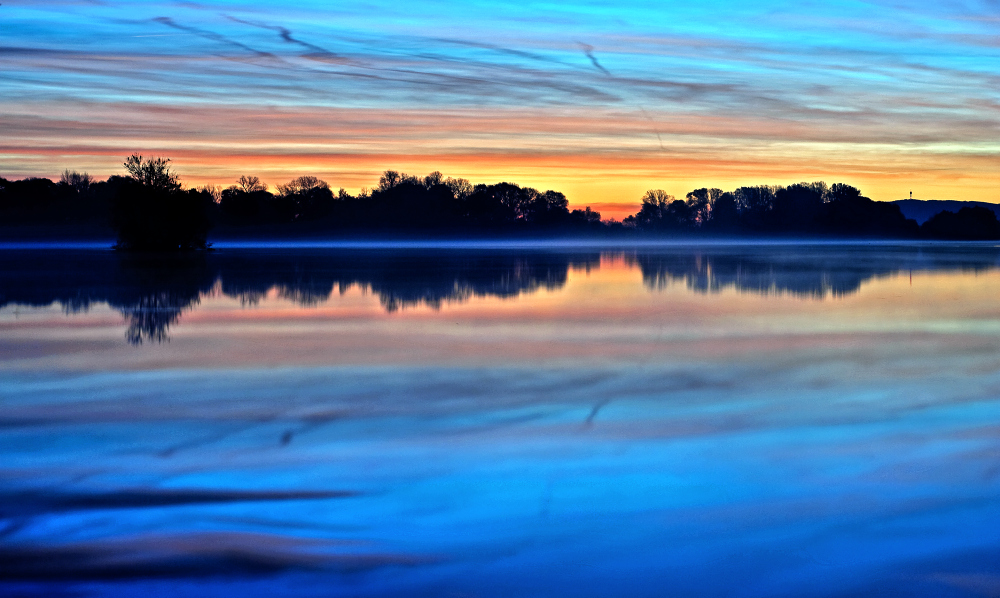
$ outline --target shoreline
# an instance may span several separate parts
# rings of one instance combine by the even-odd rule
[[[721,238],[688,238],[656,239],[539,238],[527,239],[417,239],[379,238],[366,240],[354,239],[337,240],[327,239],[305,239],[301,240],[273,239],[268,240],[222,239],[212,242],[207,250],[168,252],[162,253],[197,253],[203,251],[254,249],[500,249],[625,248],[653,248],[742,247],[821,246],[825,247],[896,246],[914,247],[919,246],[1000,246],[999,241],[964,240],[898,239],[763,238],[745,237]],[[0,241],[0,250],[8,251],[23,250],[101,250],[114,251],[114,239],[57,241],[43,240]]]

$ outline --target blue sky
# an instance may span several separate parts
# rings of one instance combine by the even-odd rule
[[[352,191],[374,183],[380,170],[395,168],[418,174],[434,170],[479,181],[507,180],[566,191],[573,204],[589,203],[607,211],[635,204],[644,189],[657,187],[679,196],[696,187],[822,180],[851,182],[876,199],[896,199],[913,189],[915,196],[995,201],[1000,127],[1000,3],[779,2],[678,4],[631,1],[538,3],[468,2],[262,3],[240,2],[14,2],[0,6],[0,176],[54,176],[69,167],[104,176],[117,172],[124,156],[134,151],[171,157],[188,184],[228,184],[242,173],[259,174],[272,185],[308,172]]]

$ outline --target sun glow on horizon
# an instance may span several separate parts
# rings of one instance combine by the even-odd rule
[[[70,2],[3,6],[7,37],[0,58],[6,76],[0,80],[0,177],[54,176],[68,168],[103,177],[121,172],[121,159],[134,152],[170,157],[186,185],[229,185],[242,174],[256,175],[273,186],[308,173],[353,193],[374,185],[386,168],[421,175],[436,170],[477,183],[509,182],[566,193],[572,208],[592,207],[608,219],[634,213],[644,190],[658,188],[680,198],[693,189],[821,180],[851,184],[873,199],[885,201],[907,197],[997,202],[998,113],[996,24],[989,7],[837,3],[791,8],[777,1],[748,6],[719,1],[697,6],[654,6],[643,3],[528,5],[486,2],[472,8],[417,1],[404,7],[378,0],[363,6],[331,8],[317,1],[278,10],[262,3],[212,1],[198,8],[165,3],[84,5]]]

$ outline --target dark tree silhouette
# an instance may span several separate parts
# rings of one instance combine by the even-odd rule
[[[590,206],[586,206],[584,210],[574,210],[570,213],[569,220],[571,230],[580,230],[601,231],[604,226],[601,220],[601,216],[600,212],[592,211]]]
[[[445,179],[443,174],[439,171],[435,171],[424,177],[423,182],[424,186],[429,188],[436,185],[445,184]]]
[[[403,176],[396,171],[391,170],[387,170],[381,175],[377,189],[379,191],[388,191],[402,182]]]
[[[931,218],[920,227],[921,234],[926,237],[936,239],[963,240],[993,240],[1000,239],[1000,224],[994,212],[986,207],[963,207],[956,213],[948,211],[942,211]]]
[[[528,202],[524,215],[524,220],[527,225],[543,228],[553,228],[566,223],[571,215],[568,209],[568,201],[564,194],[556,191],[549,190],[542,193],[527,193],[534,196]]]
[[[71,171],[67,169],[63,173],[60,179],[60,184],[74,188],[79,193],[86,193],[90,188],[91,184],[95,182],[89,174],[85,173],[80,173],[76,171]]]
[[[473,193],[474,187],[469,180],[462,178],[455,179],[448,176],[443,182],[452,192],[457,199],[464,201]]]
[[[251,193],[267,191],[267,185],[261,181],[257,176],[249,176],[243,175],[238,180],[236,186],[245,193]]]
[[[640,210],[634,215],[626,219],[626,225],[644,231],[659,231],[666,228],[663,223],[665,219],[668,206],[675,198],[659,188],[647,191],[642,198]]]
[[[540,191],[508,182],[472,185],[467,179],[446,177],[438,170],[420,178],[390,169],[382,173],[376,187],[353,196],[342,188],[335,193],[327,183],[313,176],[301,176],[271,191],[257,176],[245,175],[225,190],[212,186],[183,191],[167,159],[132,156],[125,162],[128,176],[113,176],[101,183],[88,175],[66,170],[59,183],[37,178],[11,181],[0,178],[0,225],[9,231],[15,225],[71,227],[86,222],[93,232],[110,221],[118,234],[119,249],[186,249],[206,246],[208,227],[218,222],[223,235],[278,238],[384,234],[408,236],[597,235],[612,237],[635,235],[688,235],[795,236],[980,239],[993,237],[987,217],[944,215],[922,231],[914,220],[908,220],[894,202],[874,202],[848,184],[799,183],[788,186],[744,186],[730,192],[708,187],[692,190],[682,201],[657,188],[643,195],[639,211],[622,222],[601,222],[600,214],[587,208],[570,211],[566,196],[555,190]]]
[[[708,223],[711,218],[714,204],[723,193],[722,189],[712,188],[701,188],[688,193],[686,197],[692,223],[696,226],[703,227]]]
[[[378,229],[407,230],[434,230],[456,226],[460,209],[451,190],[444,184],[433,184],[429,186],[408,177],[404,182],[378,189],[372,193],[365,210],[369,228]]]
[[[798,183],[785,188],[780,188],[775,192],[774,197],[771,218],[771,225],[774,230],[797,233],[814,231],[818,227],[827,191],[825,183]]]
[[[698,214],[702,207],[700,198],[696,198],[692,201],[698,206],[693,211],[691,206],[683,200],[678,200],[664,191],[656,189],[647,191],[642,200],[642,206],[633,219],[628,221],[629,225],[634,226],[640,230],[651,232],[678,232],[692,228],[697,221]]]
[[[711,215],[706,227],[709,231],[720,233],[731,233],[737,231],[740,225],[738,208],[734,194],[729,192],[724,192],[717,197],[712,203],[711,208]]]
[[[463,215],[468,222],[477,228],[486,229],[501,229],[514,223],[522,214],[531,198],[516,184],[503,182],[492,185],[479,184],[475,186],[473,192],[463,203]]]
[[[314,176],[300,176],[286,184],[278,186],[278,198],[286,203],[286,207],[291,207],[294,211],[293,220],[315,220],[329,215],[334,209],[336,200],[328,184]]]
[[[143,159],[141,155],[131,155],[124,164],[129,176],[123,181],[116,181],[117,187],[112,204],[111,223],[117,233],[118,239],[115,247],[122,250],[163,251],[202,249],[207,247],[207,233],[211,226],[210,211],[214,203],[210,194],[194,190],[182,191],[176,174],[171,171],[168,159],[158,158]]]
[[[778,187],[762,185],[760,186],[750,186],[737,188],[733,194],[742,223],[750,229],[763,230],[767,228],[773,207],[776,193]]]
[[[58,184],[46,178],[31,178],[15,181],[0,179],[0,225],[52,225],[84,227],[96,224],[104,225],[107,220],[107,199],[102,191],[107,187],[102,183],[94,183],[90,175],[67,171]]]
[[[877,202],[861,195],[859,190],[846,184],[836,183],[830,187],[828,198],[821,217],[825,232],[851,236],[916,237],[919,229],[915,221],[906,219],[897,205],[889,203]]]
[[[265,185],[258,183],[244,184],[247,177],[241,177],[239,184],[231,186],[221,192],[219,207],[223,217],[227,221],[238,225],[261,224],[283,222],[290,222],[294,215],[294,206],[283,201],[278,205],[275,196],[268,192]],[[256,180],[258,177],[250,177]]]

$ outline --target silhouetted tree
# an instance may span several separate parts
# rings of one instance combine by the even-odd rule
[[[430,188],[436,185],[444,184],[444,177],[442,173],[438,171],[434,171],[423,178],[423,183],[425,187]]]
[[[279,187],[274,195],[258,177],[245,175],[226,190],[210,185],[184,192],[167,159],[130,156],[124,165],[129,176],[114,176],[100,183],[87,174],[66,170],[58,183],[36,177],[13,182],[0,178],[0,225],[70,223],[110,219],[119,235],[120,248],[153,249],[204,247],[208,227],[213,218],[228,226],[260,225],[259,234],[359,232],[383,230],[445,234],[463,234],[600,232],[604,234],[671,233],[809,234],[914,238],[921,234],[916,222],[906,219],[896,204],[873,201],[848,184],[799,183],[788,186],[745,186],[730,192],[708,187],[693,190],[681,201],[658,189],[647,191],[638,212],[620,222],[601,222],[599,213],[588,209],[570,211],[566,196],[554,190],[542,191],[508,182],[472,185],[467,179],[446,177],[437,170],[421,178],[392,170],[383,172],[374,190],[364,188],[354,197],[341,187],[335,194],[325,182],[313,176],[301,176]],[[992,238],[991,223],[964,213],[941,217],[922,232],[934,238]]]
[[[949,211],[943,211],[937,214],[923,224],[920,228],[921,234],[927,238],[957,240],[993,240],[1000,239],[1000,223],[992,210],[979,206],[962,208],[956,213]]]
[[[125,180],[116,182],[116,191],[112,206],[111,222],[118,235],[116,248],[126,250],[152,250],[156,251],[205,248],[211,222],[209,214],[214,203],[211,195],[194,190],[182,191],[176,174],[171,171],[168,159],[158,158],[143,159],[141,155],[131,155],[124,164],[129,177]]]
[[[379,191],[386,191],[392,188],[401,182],[402,177],[399,172],[391,170],[387,170],[381,175],[377,189]]]
[[[446,229],[455,226],[459,212],[459,207],[452,192],[446,185],[440,184],[426,186],[421,182],[407,181],[373,191],[371,197],[366,201],[360,214],[363,228],[406,230],[421,230],[425,231]]]
[[[588,230],[595,231],[600,230],[603,226],[600,212],[592,211],[591,206],[586,206],[584,210],[577,209],[572,211],[569,216],[569,220],[572,226],[577,230]]]
[[[224,220],[229,223],[240,224],[275,224],[291,222],[296,212],[294,201],[283,198],[278,202],[274,195],[267,191],[267,185],[260,181],[259,177],[243,175],[239,178],[237,183],[222,191],[220,195],[219,204]]]
[[[831,186],[820,217],[822,224],[821,231],[838,235],[859,236],[915,237],[919,230],[915,221],[906,219],[897,204],[877,202],[861,195],[860,190],[849,185],[837,183]]]
[[[61,208],[67,205],[70,198],[79,195],[75,188],[67,185],[59,185],[48,179],[42,178],[28,178],[16,181],[5,181],[3,190],[0,196],[0,211],[3,215],[3,221],[7,224],[33,223],[51,221],[61,221],[68,217]]]
[[[221,201],[221,195],[224,189],[221,186],[209,184],[205,184],[197,188],[197,191],[204,193],[212,197],[213,202],[217,204]]]
[[[766,228],[770,218],[770,213],[773,207],[777,187],[762,185],[760,186],[750,186],[737,188],[733,193],[735,199],[741,222],[749,228],[760,230]]]
[[[642,198],[640,210],[635,214],[631,223],[639,230],[652,231],[662,229],[661,225],[666,213],[667,207],[675,198],[664,191],[660,189],[651,189],[646,192]]]
[[[723,193],[721,189],[713,188],[701,188],[693,191],[687,194],[686,198],[692,224],[699,227],[704,227],[711,218],[712,209],[716,201]]]
[[[528,202],[524,216],[525,224],[539,228],[551,228],[566,224],[569,219],[568,201],[564,194],[550,190],[541,193],[527,193],[534,196]]]
[[[642,200],[640,211],[635,215],[634,224],[639,230],[653,232],[677,232],[690,228],[692,224],[692,216],[691,209],[685,201],[676,199],[662,190],[657,189],[647,191]]]
[[[467,179],[461,178],[454,179],[454,178],[449,177],[444,180],[444,184],[450,188],[456,199],[464,200],[473,193],[474,189],[473,185]]]
[[[826,200],[829,202],[843,202],[850,203],[859,201],[862,198],[861,191],[853,186],[842,183],[835,183],[829,187]]]
[[[512,183],[502,182],[491,185],[480,184],[475,186],[474,191],[462,202],[464,219],[476,228],[498,228],[511,227],[516,223],[523,220],[531,204],[538,192],[529,188],[524,188]]]
[[[266,191],[268,189],[267,185],[256,176],[252,176],[242,175],[237,181],[236,186],[245,193],[252,193]]]
[[[295,213],[294,219],[310,220],[327,216],[333,210],[335,199],[327,183],[313,176],[300,176],[286,184],[278,186],[278,197],[294,206]]]
[[[790,232],[808,232],[816,230],[820,223],[816,221],[821,217],[824,201],[827,191],[825,183],[798,183],[785,188],[778,188],[775,194],[770,222],[770,226],[777,231]]]
[[[71,171],[67,169],[63,173],[60,180],[60,184],[72,187],[79,193],[85,193],[89,190],[90,186],[94,181],[92,177],[86,173],[80,173],[75,171]]]
[[[412,184],[430,186],[435,183],[429,183],[424,179],[420,179],[414,176],[391,170],[385,170],[381,176],[376,191],[387,191],[400,184]],[[438,173],[433,173],[429,176],[433,179],[433,174],[441,175]]]
[[[169,164],[170,160],[159,157],[144,160],[141,155],[133,154],[123,162],[127,175],[136,182],[151,190],[164,191],[180,191],[180,185],[178,177],[170,168]]]
[[[707,228],[712,231],[720,233],[731,233],[737,230],[739,226],[739,214],[736,199],[733,193],[725,192],[719,195],[712,201],[711,208],[711,216]]]

